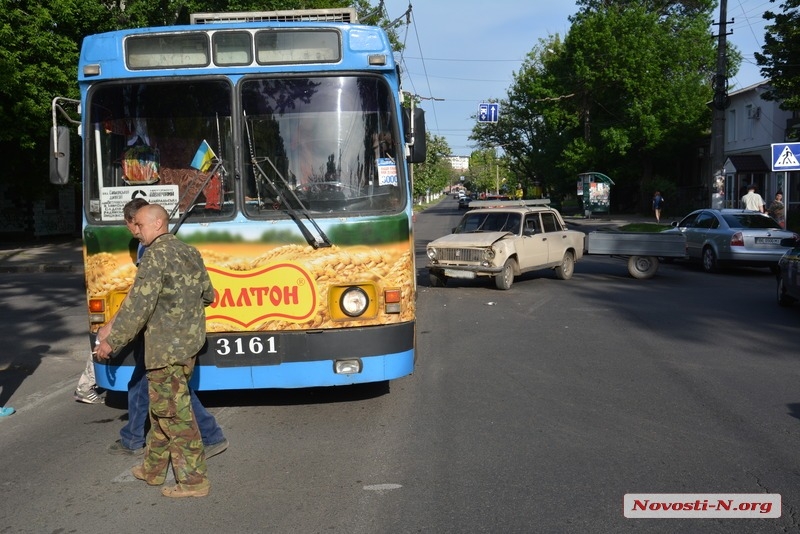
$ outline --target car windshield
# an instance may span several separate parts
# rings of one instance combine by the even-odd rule
[[[779,227],[778,223],[770,217],[757,214],[737,213],[735,214],[724,214],[723,217],[729,227],[734,228],[767,229],[778,229]]]
[[[519,213],[503,212],[479,212],[477,213],[471,213],[466,215],[456,229],[454,233],[485,232],[490,232],[503,231],[515,233],[519,233],[521,218]]]

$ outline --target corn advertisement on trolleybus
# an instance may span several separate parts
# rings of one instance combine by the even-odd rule
[[[191,24],[115,31],[84,38],[78,68],[79,101],[60,97],[53,99],[51,182],[68,181],[70,132],[76,124],[81,141],[84,252],[90,347],[98,329],[112,318],[135,280],[137,244],[124,224],[123,206],[135,197],[163,205],[170,214],[171,232],[200,251],[215,288],[215,301],[206,309],[207,343],[199,354],[192,384],[196,389],[289,388],[380,382],[406,376],[414,371],[416,291],[409,164],[425,160],[424,115],[400,89],[399,72],[386,34],[380,27],[358,24],[354,9],[192,15]],[[134,363],[130,346],[106,362],[95,362],[97,385],[112,390],[127,390]]]

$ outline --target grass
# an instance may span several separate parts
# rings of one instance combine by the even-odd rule
[[[662,224],[652,223],[632,223],[623,226],[619,228],[620,231],[629,232],[655,233],[660,232],[669,228],[669,227]]]

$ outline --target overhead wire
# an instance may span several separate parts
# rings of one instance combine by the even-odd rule
[[[756,33],[755,28],[764,25],[763,14],[769,9],[770,1],[766,0],[754,6],[750,5],[745,7],[746,1],[738,0],[737,4],[738,10],[731,10],[730,14],[734,21],[731,25],[731,30],[735,36],[741,35],[735,31],[746,28],[752,36],[757,50],[763,48],[763,33],[760,39]],[[746,55],[742,53],[742,62],[757,67],[757,63],[753,54]],[[744,85],[739,81],[738,76],[734,76],[740,86]],[[736,21],[737,17],[745,22],[741,23]],[[754,20],[757,16],[758,20]]]
[[[403,46],[398,59],[398,63],[402,66],[407,79],[411,87],[413,96],[419,100],[431,102],[431,110],[433,117],[433,130],[440,131],[438,121],[437,109],[435,102],[446,100],[433,95],[430,80],[435,77],[429,74],[427,68],[427,62],[423,54],[418,28],[416,21],[413,17],[412,5],[409,1],[409,6],[405,13],[393,21],[389,26],[396,26],[405,15],[407,20],[405,36],[402,41]],[[421,95],[414,82],[414,78],[406,60],[405,52],[408,48],[408,42],[409,28],[412,24],[420,56],[412,58],[421,61],[423,71],[423,75],[427,89],[428,96]],[[474,81],[488,81],[486,80],[471,80]]]
[[[414,32],[419,50],[426,83],[431,102],[431,106],[433,114],[435,129],[438,130],[438,119],[436,111],[435,98],[432,91],[430,83],[430,78],[427,71],[427,66],[423,54],[418,29],[415,18],[411,18],[411,5],[409,1],[409,16],[410,22],[413,22]]]

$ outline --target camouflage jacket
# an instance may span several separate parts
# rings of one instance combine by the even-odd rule
[[[137,271],[135,280],[126,299],[122,303],[107,340],[115,352],[129,343],[144,329],[145,365],[147,369],[156,369],[185,360],[197,354],[206,339],[205,307],[213,302],[214,290],[201,256],[196,249],[180,241],[173,234],[165,234],[158,237],[147,247]]]

